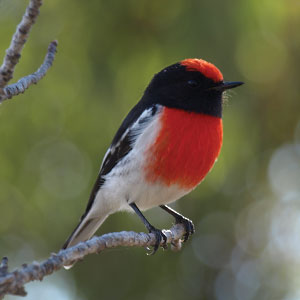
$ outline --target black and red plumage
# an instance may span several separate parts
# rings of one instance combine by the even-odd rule
[[[187,230],[186,239],[195,230],[192,222],[166,205],[180,198],[195,188],[204,178],[211,169],[220,153],[223,135],[222,120],[222,97],[225,90],[239,86],[243,82],[224,82],[222,72],[212,64],[200,59],[186,59],[164,69],[155,75],[145,91],[144,95],[123,121],[112,142],[103,160],[99,174],[93,189],[85,212],[81,218],[80,222],[62,248],[67,248],[92,237],[95,232],[110,214],[122,210],[134,210],[142,220],[149,231],[156,234],[157,242],[153,252],[156,251],[164,235],[146,220],[140,211],[159,206],[175,217],[176,221],[184,223]]]

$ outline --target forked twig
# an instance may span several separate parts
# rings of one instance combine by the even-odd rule
[[[18,63],[21,56],[21,52],[27,40],[31,27],[35,23],[36,19],[39,14],[39,9],[42,4],[42,0],[30,0],[22,19],[20,23],[17,27],[16,31],[13,36],[9,47],[6,52],[3,62],[0,68],[0,103],[3,101],[21,93],[25,91],[31,84],[36,83],[44,76],[51,65],[54,59],[55,54],[57,45],[56,41],[51,42],[49,46],[45,61],[38,71],[30,75],[24,77],[14,84],[7,86],[8,82],[13,78],[15,68]]]

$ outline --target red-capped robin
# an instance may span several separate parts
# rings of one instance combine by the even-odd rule
[[[92,191],[85,211],[78,225],[64,245],[63,249],[73,246],[79,242],[89,240],[109,215],[121,210],[134,210],[141,219],[148,230],[156,235],[156,244],[152,252],[155,253],[162,239],[166,240],[165,235],[158,229],[151,225],[140,211],[158,206],[175,217],[176,222],[183,223],[186,229],[185,242],[194,231],[194,226],[192,222],[166,205],[180,198],[194,189],[204,178],[213,166],[220,152],[223,134],[222,125],[222,100],[224,91],[239,86],[243,82],[224,82],[222,73],[212,64],[201,59],[186,59],[164,69],[155,75],[145,91],[141,99],[132,109],[122,123],[104,157],[98,177]]]

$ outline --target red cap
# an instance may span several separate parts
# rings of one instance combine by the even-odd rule
[[[200,59],[186,59],[182,61],[181,60],[181,65],[185,66],[188,71],[196,71],[200,72],[205,76],[208,78],[212,79],[214,82],[218,82],[223,81],[223,76],[219,69],[212,64],[204,60]]]

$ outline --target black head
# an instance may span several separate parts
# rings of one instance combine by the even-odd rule
[[[241,82],[224,82],[221,72],[212,64],[200,59],[187,59],[183,61],[167,67],[157,74],[154,77],[147,88],[144,95],[143,100],[147,102],[160,104],[167,107],[183,109],[187,111],[203,113],[218,117],[222,117],[222,95],[225,90],[236,87],[244,83]]]

